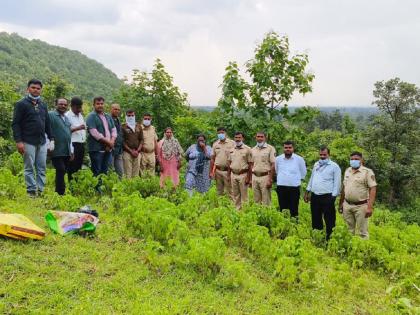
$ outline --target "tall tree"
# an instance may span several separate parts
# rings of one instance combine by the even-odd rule
[[[273,141],[273,136],[281,137],[288,132],[287,126],[292,126],[283,123],[294,115],[298,115],[304,113],[291,114],[288,109],[287,103],[295,93],[305,94],[311,91],[311,84],[314,78],[313,74],[306,72],[309,57],[305,54],[290,55],[289,41],[287,36],[280,37],[276,32],[269,32],[255,50],[255,56],[245,64],[246,72],[249,76],[248,80],[243,78],[239,72],[239,68],[235,62],[228,63],[222,85],[222,96],[218,104],[218,110],[222,115],[231,119],[228,125],[239,126],[246,130],[253,132],[259,129],[265,129]]]
[[[420,149],[419,151],[420,135],[420,111],[419,107],[420,103],[420,89],[413,84],[401,81],[398,77],[387,81],[382,81],[375,83],[375,88],[373,92],[375,99],[373,103],[379,108],[381,114],[376,117],[370,130],[367,139],[367,144],[377,158],[379,163],[381,156],[383,161],[382,168],[378,168],[378,173],[382,175],[381,179],[387,182],[388,186],[387,193],[387,201],[391,204],[405,203],[418,195],[419,189]],[[386,157],[385,162],[383,157]]]
[[[132,80],[130,83],[123,85],[113,99],[120,103],[123,109],[131,108],[135,110],[137,114],[137,118],[140,119],[142,114],[147,112],[153,115],[154,124],[161,133],[165,127],[173,126],[176,117],[185,115],[189,111],[189,106],[186,93],[182,93],[177,86],[174,85],[172,76],[168,74],[160,59],[157,59],[151,72],[133,70]]]

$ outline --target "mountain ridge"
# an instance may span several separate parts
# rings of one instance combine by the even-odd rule
[[[79,51],[66,48],[48,43],[38,39],[27,39],[15,33],[0,32],[0,80],[11,82],[21,91],[25,90],[27,81],[32,78],[36,78],[45,81],[56,75],[63,79],[75,87],[71,93],[79,95],[85,99],[90,99],[100,94],[106,98],[111,98],[114,91],[115,91],[124,83],[112,71],[97,61],[85,55]]]

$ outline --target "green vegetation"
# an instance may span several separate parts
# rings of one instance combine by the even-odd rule
[[[113,72],[109,70],[98,62],[89,58],[77,51],[72,50],[48,44],[39,40],[28,40],[14,33],[10,34],[3,32],[0,35],[0,80],[12,83],[20,92],[23,92],[29,79],[36,78],[46,82],[55,80],[54,77],[58,76],[71,84],[74,88],[72,92],[86,99],[91,100],[94,96],[101,95],[106,98],[110,98],[113,92],[120,87],[122,83]]]
[[[173,78],[167,72],[161,60],[157,59],[151,72],[134,70],[131,83],[123,85],[115,96],[115,101],[121,104],[126,109],[134,109],[138,115],[137,119],[141,121],[143,113],[148,113],[152,114],[155,126],[159,131],[163,133],[164,128],[174,126],[175,118],[184,116],[188,113],[189,107],[186,93],[182,93],[173,83]]]
[[[183,190],[159,189],[158,178],[152,178],[117,181],[114,173],[103,179],[103,196],[94,196],[87,187],[93,187],[96,181],[87,170],[81,172],[76,183],[70,184],[71,194],[60,197],[53,192],[53,171],[48,170],[48,183],[44,197],[33,200],[26,198],[23,177],[13,175],[16,169],[2,168],[0,172],[0,212],[22,212],[46,230],[46,224],[43,218],[48,210],[74,210],[87,203],[100,212],[100,221],[95,238],[84,238],[76,235],[63,237],[49,233],[43,241],[23,242],[1,239],[0,312],[5,314],[48,313],[185,313],[320,314],[332,313],[385,314],[403,313],[413,314],[419,311],[420,261],[420,227],[402,222],[401,216],[384,209],[377,209],[370,225],[371,239],[367,241],[349,235],[341,218],[330,242],[326,245],[324,233],[311,231],[309,206],[301,204],[299,224],[273,207],[268,208],[251,204],[238,213],[228,199],[218,197],[213,189],[206,195],[189,198]]]
[[[209,193],[188,198],[184,189],[160,188],[158,178],[139,178],[121,181],[112,173],[102,178],[102,196],[95,195],[94,188],[98,181],[89,170],[82,170],[68,186],[67,194],[61,197],[54,193],[54,170],[48,169],[46,191],[42,198],[30,199],[26,196],[21,155],[15,152],[10,127],[13,104],[21,95],[13,85],[0,82],[0,212],[25,214],[46,230],[44,217],[48,210],[76,210],[87,203],[100,212],[100,222],[95,237],[60,236],[49,233],[42,242],[21,242],[0,239],[0,313],[11,314],[44,313],[161,313],[336,314],[415,314],[420,312],[420,220],[418,190],[419,169],[418,138],[419,133],[418,88],[397,79],[376,83],[374,97],[380,113],[362,125],[349,116],[336,113],[322,114],[316,109],[305,107],[290,111],[286,105],[293,92],[310,93],[313,75],[304,72],[309,58],[305,55],[289,56],[288,38],[269,33],[257,47],[254,58],[245,65],[251,80],[242,79],[237,63],[230,63],[223,81],[221,98],[215,112],[190,110],[186,95],[176,87],[161,61],[157,60],[151,72],[134,71],[132,82],[114,86],[103,81],[104,90],[110,93],[117,87],[113,99],[121,103],[123,109],[134,108],[138,114],[151,111],[160,136],[165,126],[173,126],[175,134],[184,148],[194,142],[196,133],[206,133],[209,143],[214,140],[216,126],[225,125],[230,135],[239,128],[247,134],[246,143],[252,146],[255,132],[261,129],[268,131],[270,141],[280,153],[282,141],[289,138],[295,141],[297,150],[305,158],[309,169],[318,158],[318,149],[321,144],[330,146],[331,157],[344,170],[348,165],[349,153],[354,150],[362,151],[367,165],[377,173],[379,187],[378,202],[370,222],[370,240],[366,241],[350,235],[341,217],[328,245],[322,232],[311,230],[309,206],[301,203],[299,223],[272,207],[262,207],[251,203],[240,212],[236,211],[228,199],[218,197],[213,187]],[[83,59],[80,54],[35,41],[24,40],[16,35],[0,34],[0,79],[5,64],[7,73],[24,74],[25,80],[14,78],[23,85],[31,73],[46,80],[44,98],[50,104],[56,96],[80,95],[91,98],[85,92],[100,94],[99,88],[80,83],[79,76],[66,76],[67,72],[54,70],[65,56],[75,55]],[[43,54],[32,56],[24,48],[31,45],[58,53],[46,61],[38,60]],[[43,68],[38,70],[22,62],[8,63],[25,53]],[[83,74],[91,67],[83,63]],[[273,206],[278,201],[273,193]],[[24,65],[19,73],[16,65]],[[116,76],[101,76],[108,80]]]

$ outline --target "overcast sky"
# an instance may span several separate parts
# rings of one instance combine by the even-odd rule
[[[188,94],[191,105],[215,105],[220,96],[220,86],[226,65],[230,61],[237,61],[241,66],[252,57],[256,44],[272,29],[282,35],[289,35],[292,53],[305,52],[309,55],[309,70],[316,75],[312,92],[304,97],[296,96],[290,104],[355,106],[370,105],[372,101],[372,91],[374,82],[399,76],[402,80],[420,85],[420,1],[416,0],[342,0],[263,0],[257,1],[241,0],[94,0],[2,0],[0,12],[0,31],[15,32],[27,38],[37,38],[53,44],[80,51],[89,57],[97,60],[116,73],[119,77],[130,76],[132,69],[151,70],[155,58],[161,58],[168,71],[174,78],[175,84]]]

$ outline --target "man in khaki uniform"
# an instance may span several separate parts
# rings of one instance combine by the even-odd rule
[[[369,237],[368,230],[368,218],[372,215],[374,202],[376,195],[376,187],[377,185],[374,174],[372,170],[363,166],[362,163],[362,153],[358,152],[353,152],[350,157],[350,167],[345,171],[343,183],[343,187],[340,199],[339,210],[343,215],[343,217],[351,233],[355,235],[356,225],[359,229],[359,235],[363,238],[367,239]]]
[[[127,178],[133,178],[139,176],[140,160],[140,152],[142,151],[143,139],[143,133],[141,124],[136,123],[135,114],[134,110],[130,109],[126,111],[126,122],[121,126],[123,142],[123,154],[124,176]]]
[[[231,197],[231,184],[228,178],[228,159],[230,152],[235,146],[235,142],[227,138],[226,133],[226,129],[223,127],[218,127],[217,132],[218,140],[213,144],[212,151],[210,169],[210,177],[215,178],[216,182],[217,192],[219,196],[225,194]]]
[[[236,132],[234,137],[235,143],[235,147],[231,151],[228,160],[229,164],[228,175],[231,182],[232,188],[232,197],[235,203],[236,208],[240,209],[244,203],[246,203],[248,199],[248,186],[250,182],[252,169],[251,166],[251,148],[243,144],[244,136],[242,132]]]
[[[158,138],[154,126],[151,125],[152,118],[150,114],[146,113],[143,117],[143,122],[142,126],[143,132],[143,143],[141,156],[140,161],[140,171],[141,175],[145,175],[147,173],[151,175],[155,174],[156,159],[158,146],[157,147],[157,142]]]
[[[271,196],[272,178],[274,174],[275,158],[275,148],[272,146],[266,143],[266,136],[264,132],[257,132],[256,137],[257,145],[251,149],[252,159],[252,187],[254,195],[254,199],[255,203],[260,203],[266,205],[271,205]]]

